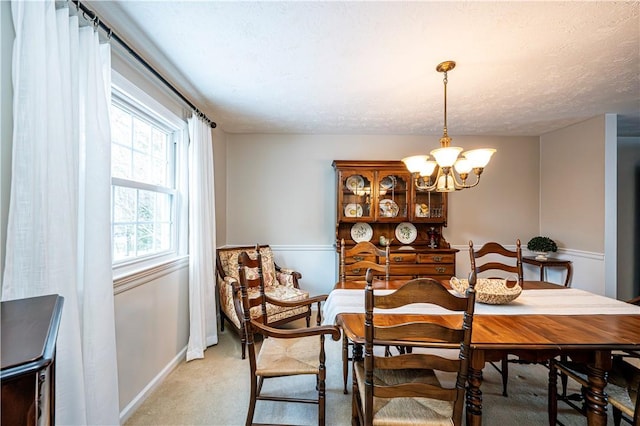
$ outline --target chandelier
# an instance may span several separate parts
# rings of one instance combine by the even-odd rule
[[[436,159],[431,161],[429,155],[419,155],[403,158],[402,161],[414,176],[416,188],[422,191],[450,192],[474,187],[479,184],[480,176],[496,150],[488,148],[471,150],[463,152],[463,148],[450,146],[451,139],[448,135],[447,122],[447,72],[455,68],[456,63],[452,61],[446,61],[439,64],[435,69],[439,72],[444,73],[444,122],[443,135],[440,139],[440,147],[429,152]],[[467,180],[472,170],[476,177],[476,181],[468,185]],[[437,165],[438,169],[436,176],[432,178]],[[454,174],[454,168],[458,175]]]

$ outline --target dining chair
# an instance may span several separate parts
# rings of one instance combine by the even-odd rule
[[[390,269],[390,247],[388,243],[383,250],[368,241],[362,241],[350,248],[346,248],[345,240],[341,238],[340,253],[340,262],[339,273],[341,282],[348,280],[364,280],[367,269],[371,269],[377,272],[384,273],[384,278],[389,281]]]
[[[634,426],[640,426],[640,399],[637,395],[640,391],[640,368],[628,360],[633,359],[638,360],[637,354],[615,354],[612,360],[612,368],[608,375],[606,388],[607,400],[612,406],[614,425],[619,426],[622,419]],[[557,405],[559,399],[580,413],[584,415],[586,402],[585,391],[588,386],[588,374],[586,364],[565,359],[564,360],[552,359],[549,364],[550,368],[550,374],[548,398],[549,402],[549,424],[554,426],[557,422]],[[557,377],[572,379],[580,385],[582,391],[576,396],[566,394],[566,386],[563,382],[563,393],[558,395],[557,384]],[[582,401],[582,405],[578,405],[576,401]]]
[[[240,253],[238,260],[239,284],[234,282],[234,291],[239,293],[240,306],[236,305],[237,312],[242,321],[247,339],[247,349],[250,366],[250,401],[245,425],[253,424],[256,402],[260,400],[318,404],[318,425],[325,425],[325,384],[326,372],[325,335],[329,335],[338,342],[341,332],[338,326],[321,326],[320,303],[326,299],[326,295],[315,296],[301,301],[287,302],[273,301],[265,294],[261,255],[259,251],[253,259],[247,252]],[[310,306],[317,303],[317,325],[313,327],[278,329],[266,324],[267,315],[265,304],[248,297],[248,289],[255,286],[259,287],[260,297],[274,303],[283,303],[289,306],[304,304]],[[298,375],[316,375],[317,398],[295,397],[277,394],[262,395],[263,381],[270,378],[293,376]],[[254,308],[262,311],[259,316],[253,317],[250,312]],[[257,347],[256,336],[262,336],[262,342],[258,351]]]
[[[611,370],[608,374],[606,388],[607,398],[612,407],[614,426],[620,426],[622,419],[634,426],[640,426],[640,399],[638,395],[640,391],[640,351],[628,350],[618,350],[613,352]],[[587,366],[584,362],[572,360],[563,355],[556,359],[551,359],[549,363],[550,372],[549,377],[548,406],[549,424],[554,426],[557,422],[557,410],[558,400],[562,401],[577,411],[584,415],[586,402],[585,389],[589,386]],[[567,379],[572,379],[582,387],[579,395],[567,395]],[[557,382],[557,377],[561,377],[562,387],[562,393],[558,395]],[[640,296],[626,302],[640,306]],[[578,401],[582,401],[582,405],[577,405]]]
[[[365,292],[365,323],[364,360],[353,361],[352,424],[362,425],[383,424],[405,425],[461,424],[465,400],[465,390],[470,359],[470,348],[475,297],[475,274],[471,274],[469,287],[464,297],[451,294],[436,280],[429,278],[419,278],[411,280],[392,293],[385,295],[376,295],[372,285],[373,277],[369,270]],[[386,325],[378,316],[389,318],[389,314],[378,314],[380,310],[399,308],[415,303],[427,303],[437,305],[447,310],[446,320],[421,320],[414,318],[400,324]],[[411,352],[379,356],[374,351],[374,346],[387,344],[414,347]],[[422,352],[418,348],[455,348],[458,352],[456,357],[445,357],[435,352]],[[455,381],[443,384],[438,378],[437,371],[445,374],[456,373]]]
[[[344,239],[341,239],[340,252],[340,264],[339,273],[341,282],[345,282],[347,278],[347,269],[349,273],[348,280],[365,280],[367,270],[370,269],[380,273],[384,273],[384,277],[388,282],[390,274],[390,245],[386,243],[385,250],[380,249],[372,243],[368,241],[363,241],[348,249],[346,248]],[[349,349],[353,344],[343,335],[342,348],[344,394],[348,394],[348,388],[347,384],[348,380],[349,363],[352,359],[349,355]]]
[[[474,250],[473,242],[469,240],[469,251],[471,267],[471,271],[475,272],[479,278],[482,273],[488,278],[508,278],[508,274],[515,274],[518,282],[521,286],[523,282],[523,273],[521,243],[519,239],[516,239],[516,250],[509,250],[499,243],[495,242],[487,242],[479,250]],[[501,374],[503,387],[502,395],[507,397],[508,369],[509,360],[508,355],[504,355],[501,360],[501,364],[499,368],[493,361],[489,363]],[[518,359],[517,362],[529,362]]]

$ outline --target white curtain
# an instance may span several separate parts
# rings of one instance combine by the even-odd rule
[[[110,54],[108,45],[100,45],[93,27],[80,28],[77,17],[70,17],[67,8],[57,10],[53,0],[28,2],[12,1],[12,15],[16,35],[13,54],[14,119],[12,175],[4,277],[2,287],[2,299],[7,300],[55,293],[64,297],[63,315],[57,342],[56,407],[56,423],[64,425],[119,425],[119,411],[113,290],[110,249],[110,130],[109,122],[110,88]]]
[[[217,333],[215,279],[214,263],[215,259],[215,215],[213,151],[211,130],[205,121],[195,115],[188,120],[190,141],[189,148],[189,290],[190,332],[186,357],[187,361],[204,357],[204,352],[208,346],[216,344],[218,340]]]

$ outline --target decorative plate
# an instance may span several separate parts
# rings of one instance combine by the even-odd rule
[[[363,189],[364,187],[364,179],[359,175],[352,175],[347,178],[345,184],[348,189],[355,193],[357,189]]]
[[[380,182],[380,187],[386,190],[388,190],[394,188],[395,184],[395,177],[393,176],[388,176],[383,178]]]
[[[398,215],[399,209],[398,205],[391,199],[384,199],[379,202],[379,204],[381,217],[395,217]]]
[[[518,282],[512,287],[507,287],[507,279],[497,279],[477,278],[475,287],[476,291],[476,301],[480,303],[489,304],[506,304],[516,299],[522,293],[522,288]],[[456,277],[451,277],[450,282],[452,288],[460,295],[464,295],[469,284],[467,279],[459,279]]]
[[[399,241],[404,244],[409,244],[416,240],[417,234],[417,229],[412,223],[408,222],[403,222],[398,225],[395,230],[395,234],[398,240]]]
[[[358,204],[351,203],[346,205],[345,210],[345,217],[362,217],[363,213],[362,205]]]
[[[357,223],[352,226],[351,231],[351,237],[355,242],[370,241],[373,235],[373,230],[371,226],[367,223]]]
[[[416,217],[422,217],[426,218],[430,217],[430,215],[429,206],[425,203],[421,203],[423,204],[416,204],[415,207],[415,213]]]

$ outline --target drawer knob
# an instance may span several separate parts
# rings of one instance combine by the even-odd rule
[[[361,270],[360,268],[356,268],[351,271],[355,274],[359,274]]]
[[[355,256],[352,258],[356,261],[363,261],[364,259],[364,257],[362,256]]]
[[[436,272],[440,273],[444,273],[446,270],[446,268],[444,267],[437,267],[435,268]]]
[[[434,256],[434,261],[439,262],[443,261],[442,260],[442,257],[440,256]]]
[[[393,258],[395,262],[401,262],[403,261],[403,257],[401,256],[397,256]]]

